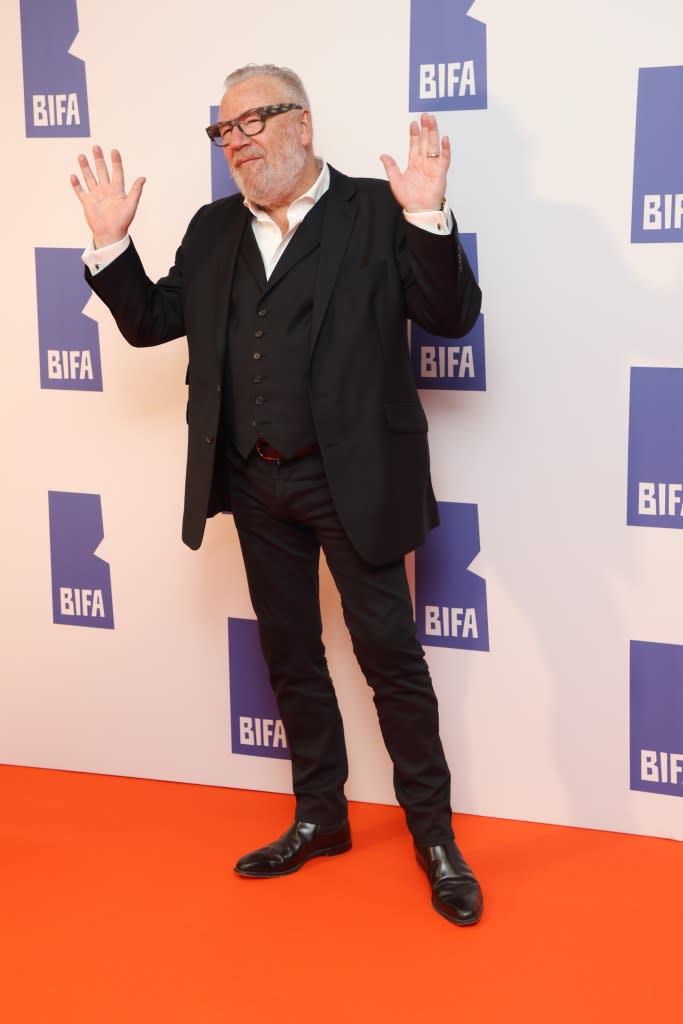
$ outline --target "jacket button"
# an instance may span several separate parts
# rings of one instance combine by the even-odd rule
[[[256,314],[260,317],[265,317],[268,311],[264,308],[262,308],[258,310],[258,314]]]
[[[222,387],[219,383],[216,387],[216,391],[220,394],[222,391]]]
[[[205,438],[205,442],[209,445],[211,445],[215,443],[215,437],[211,436],[206,436]]]
[[[259,405],[263,404],[264,400],[262,396],[257,396],[255,399],[255,404]]]
[[[255,331],[255,337],[257,338],[261,338],[263,335],[263,330],[259,329]]]
[[[261,353],[259,352],[255,352],[253,353],[253,357],[255,360],[259,360],[261,357]]]

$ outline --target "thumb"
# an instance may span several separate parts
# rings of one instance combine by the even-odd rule
[[[127,198],[131,206],[134,215],[137,209],[142,193],[143,188],[146,181],[145,177],[138,177],[133,183],[130,188]]]
[[[389,181],[399,173],[398,166],[394,158],[386,154],[381,154],[380,159],[384,167],[385,172]]]
[[[396,172],[397,166],[396,161],[385,153],[380,156],[387,177],[391,177],[392,173]]]

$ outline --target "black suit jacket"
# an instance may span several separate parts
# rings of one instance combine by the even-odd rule
[[[426,420],[417,391],[408,347],[406,321],[411,318],[435,335],[458,339],[471,329],[480,311],[481,294],[454,229],[450,236],[434,234],[407,224],[386,182],[373,179],[351,179],[330,168],[331,178],[322,231],[310,343],[309,394],[317,436],[338,515],[352,543],[363,558],[375,565],[394,560],[418,546],[439,519],[430,480]],[[124,337],[134,346],[152,346],[186,335],[189,349],[188,444],[183,539],[192,549],[200,547],[207,517],[230,509],[227,466],[216,444],[222,404],[232,398],[221,393],[229,327],[230,297],[238,246],[251,217],[238,194],[203,207],[192,218],[169,273],[155,284],[146,275],[134,246],[94,277],[85,271],[90,285],[111,310]]]

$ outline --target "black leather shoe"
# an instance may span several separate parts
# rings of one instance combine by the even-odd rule
[[[453,923],[463,926],[475,924],[481,916],[483,909],[483,898],[479,884],[461,854],[455,842],[451,840],[447,844],[434,846],[421,847],[415,846],[417,862],[428,876],[432,889],[432,904],[436,911]]]
[[[262,878],[283,876],[297,871],[310,859],[320,856],[332,856],[343,853],[351,849],[352,844],[349,824],[348,820],[341,824],[333,826],[322,826],[296,820],[285,833],[272,843],[249,853],[240,858],[233,869],[242,876]]]

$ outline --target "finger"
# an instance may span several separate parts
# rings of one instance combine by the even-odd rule
[[[438,135],[438,124],[435,115],[426,113],[423,116],[422,125],[429,131],[435,131]]]
[[[124,175],[122,160],[119,150],[112,149],[111,154],[111,163],[112,167],[111,180],[113,185],[123,194],[125,194]]]
[[[440,153],[440,143],[438,129],[435,117],[433,115],[423,114],[421,118],[420,147],[421,153],[425,156],[436,153]]]
[[[446,171],[450,165],[451,159],[451,150],[449,136],[444,136],[441,140],[441,159],[445,166]]]
[[[79,200],[79,201],[83,202],[83,196],[86,194],[77,175],[71,173],[70,178],[70,182],[74,192]]]
[[[439,160],[450,159],[450,149],[449,142],[446,136],[439,138],[438,133],[435,139],[430,134],[427,150],[427,157],[433,161],[435,158],[439,158]]]
[[[97,146],[93,146],[93,153],[95,168],[100,184],[110,182],[109,174],[108,170],[101,147]]]
[[[409,148],[409,160],[419,153],[420,145],[420,127],[416,121],[412,121],[410,125]]]
[[[79,154],[78,161],[85,184],[89,191],[93,191],[97,186],[98,183],[94,176],[87,158],[84,154]]]

